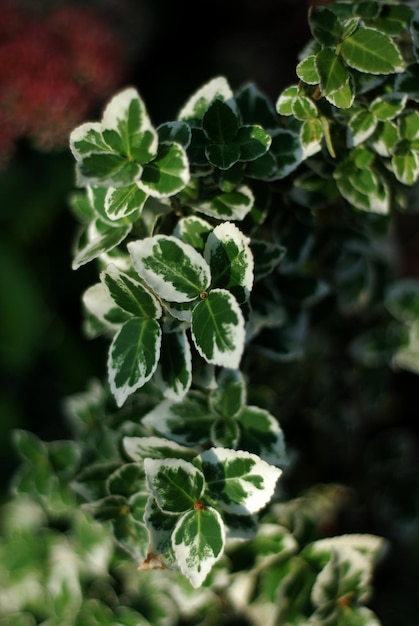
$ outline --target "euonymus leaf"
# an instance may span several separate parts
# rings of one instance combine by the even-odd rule
[[[104,333],[108,333],[113,334],[118,331],[121,325],[132,316],[115,304],[114,300],[110,297],[109,293],[102,283],[97,283],[88,288],[83,294],[82,301],[87,319],[85,322],[85,331],[90,338],[95,337]]]
[[[192,135],[190,127],[187,123],[178,121],[168,122],[159,125],[157,128],[160,143],[171,143],[175,142],[187,149],[190,144]]]
[[[236,420],[226,417],[220,417],[215,420],[211,426],[211,440],[214,446],[219,446],[227,448],[236,449],[238,444],[240,434],[240,430]]]
[[[271,137],[261,126],[253,125],[249,125],[245,126],[241,126],[237,133],[236,140],[237,143],[240,147],[240,161],[252,161],[258,158],[267,152],[271,143]]]
[[[185,243],[189,244],[197,250],[202,251],[204,250],[206,240],[212,229],[211,225],[205,220],[197,216],[190,216],[179,219],[174,234],[178,237]]]
[[[227,81],[224,77],[220,76],[213,79],[204,85],[193,94],[179,112],[178,119],[183,121],[194,120],[202,120],[203,117],[210,103],[216,98],[223,101],[229,100],[233,97],[233,93]]]
[[[276,108],[277,112],[281,115],[287,116],[292,115],[292,109],[293,103],[295,99],[298,95],[298,88],[295,84],[291,86],[286,88],[280,95],[277,100],[276,104]]]
[[[309,13],[309,23],[312,34],[323,46],[330,47],[336,46],[339,41],[342,31],[341,25],[336,15],[332,11],[325,7],[312,7]]]
[[[268,464],[256,455],[240,450],[236,451],[222,448],[212,448],[205,451],[198,457],[207,483],[208,493],[217,503],[220,507],[229,512],[244,515],[257,512],[267,504],[273,495],[277,481],[282,473],[280,469]]]
[[[391,159],[393,170],[396,177],[400,182],[406,185],[413,185],[419,177],[419,155],[417,152],[410,149],[406,146],[397,147]]]
[[[294,98],[292,105],[292,112],[295,118],[302,121],[314,118],[318,116],[317,108],[313,101],[308,97],[303,95],[299,95]]]
[[[343,87],[348,84],[349,78],[349,74],[341,58],[331,50],[325,49],[316,54],[316,66],[320,79],[320,85],[322,94],[326,97],[338,91]]]
[[[191,246],[172,236],[157,235],[155,236],[129,243],[128,248],[135,268],[139,274],[159,296],[170,302],[181,303],[191,301],[197,298],[208,289],[211,280],[209,267],[202,256]]]
[[[277,160],[277,169],[275,178],[281,179],[285,177],[297,168],[304,159],[304,155],[299,135],[297,133],[283,129],[279,129],[272,134],[272,141],[271,150]]]
[[[316,55],[311,54],[300,62],[298,64],[296,68],[296,72],[299,78],[304,82],[308,84],[315,85],[320,82],[320,77],[317,69],[316,62]]]
[[[204,251],[204,257],[210,267],[212,279],[212,284],[220,288],[230,289],[237,286],[243,287],[248,297],[252,288],[253,282],[253,256],[249,245],[250,241],[235,225],[229,222],[225,222],[215,227],[208,236]]]
[[[101,220],[96,220],[90,224],[77,243],[77,246],[72,265],[72,269],[77,269],[116,247],[123,241],[132,229],[132,224],[128,223],[121,225],[110,226]]]
[[[153,319],[132,318],[124,324],[114,338],[109,349],[108,362],[108,375],[111,390],[118,406],[122,406],[128,396],[141,387],[150,379],[156,369],[160,353],[161,335],[161,329],[159,323]]]
[[[100,122],[86,122],[79,126],[70,133],[70,148],[76,161],[80,160],[84,156],[92,153],[103,152],[109,152],[109,147],[104,140],[102,134],[102,126]]]
[[[286,248],[282,245],[261,240],[252,239],[250,245],[254,260],[254,276],[255,280],[259,280],[265,276],[269,275],[279,264],[286,254]]]
[[[407,99],[406,94],[394,93],[396,94],[385,94],[377,98],[371,103],[370,110],[379,121],[384,121],[391,120],[398,116],[404,109]]]
[[[214,196],[211,200],[198,203],[194,203],[194,207],[199,211],[207,215],[218,219],[231,220],[242,220],[249,213],[253,206],[254,200],[253,194],[249,187],[245,186],[241,186],[234,191],[227,193],[222,193]]]
[[[112,220],[118,220],[132,214],[136,211],[141,211],[147,199],[147,195],[143,190],[139,188],[138,184],[134,184],[122,187],[111,187],[107,189],[104,201],[104,208],[107,216]]]
[[[238,118],[231,108],[222,99],[215,99],[208,107],[204,115],[202,122],[203,129],[209,137],[210,141],[219,144],[227,144],[233,141],[239,128],[239,122]]]
[[[361,27],[341,43],[340,50],[340,54],[349,66],[359,71],[374,74],[390,74],[404,71],[404,63],[400,51],[390,37],[372,28],[366,27]]]
[[[77,163],[77,175],[76,184],[79,186],[93,185],[104,186],[124,186],[129,185],[136,181],[141,177],[142,169],[141,165],[109,150],[108,152],[90,153]]]
[[[236,418],[240,427],[240,436],[238,447],[256,454],[264,460],[273,465],[280,466],[284,464],[285,460],[285,443],[283,433],[276,419],[267,411],[258,407],[252,406],[246,406],[240,412]]]
[[[205,154],[210,164],[222,170],[227,170],[240,160],[240,155],[241,153],[239,144],[233,143],[214,143],[209,145],[205,149]]]
[[[235,94],[235,99],[238,105],[240,112],[243,125],[257,124],[265,129],[274,128],[277,124],[277,116],[269,98],[253,83],[249,83],[242,86]]]
[[[215,563],[222,556],[225,540],[225,530],[221,516],[216,510],[210,507],[198,507],[197,510],[188,512],[179,518],[173,533],[172,540],[173,549],[179,566],[182,572],[189,580],[193,587],[200,587]]]
[[[190,463],[182,459],[168,458],[162,460],[147,458],[144,461],[144,467],[146,474],[148,486],[158,505],[163,512],[170,514],[179,514],[194,508],[195,503],[202,499],[204,488],[204,477],[200,470]]]
[[[217,380],[217,387],[210,393],[209,405],[212,411],[222,417],[233,417],[239,413],[243,407],[246,401],[246,388],[244,379],[242,373],[236,370],[223,369]]]
[[[144,514],[144,521],[149,533],[149,541],[148,552],[159,556],[164,555],[163,559],[157,565],[158,569],[168,561],[171,563],[175,563],[175,558],[172,554],[172,534],[178,519],[177,515],[165,513],[161,510],[153,496],[150,496]],[[144,564],[140,569],[153,569],[150,567],[144,568]]]
[[[332,104],[338,108],[347,109],[351,107],[354,101],[355,97],[354,91],[351,86],[351,82],[349,79],[341,88],[336,91],[325,96],[328,101]],[[334,151],[330,147],[330,142],[327,142],[328,148],[331,155],[335,157]],[[325,139],[327,140],[328,136],[325,132]]]
[[[152,318],[156,319],[160,317],[162,312],[160,303],[154,295],[138,281],[133,278],[113,265],[109,265],[106,270],[101,273],[101,280],[108,290],[111,297],[117,305],[126,311],[137,317],[146,318]]]
[[[206,397],[199,394],[190,393],[180,402],[175,403],[170,400],[165,400],[145,415],[142,421],[144,425],[165,436],[181,444],[190,445],[199,445],[207,443],[209,439],[209,434],[211,425],[214,420],[214,416],[209,409]]]
[[[155,156],[157,149],[157,134],[151,123],[143,102],[134,88],[128,88],[113,97],[105,109],[102,120],[102,130],[103,138],[113,151],[139,163],[147,163]]]
[[[353,147],[365,142],[366,139],[371,136],[375,129],[377,124],[377,119],[369,110],[361,110],[350,119],[348,125],[348,146]]]
[[[178,401],[182,399],[190,388],[192,377],[192,361],[190,345],[184,330],[172,332],[163,332],[160,356],[160,360],[155,377],[155,382],[161,390],[164,396],[174,401]]]
[[[159,146],[157,157],[144,166],[139,186],[149,195],[158,198],[162,198],[169,197],[181,191],[188,183],[190,179],[189,164],[185,150],[180,144],[176,143],[168,144],[164,143]]]
[[[122,441],[122,445],[125,452],[132,461],[141,462],[146,458],[162,459],[169,458],[181,458],[185,460],[193,458],[197,454],[193,448],[188,448],[168,439],[153,436],[147,437],[125,436]]]
[[[244,317],[234,296],[224,289],[214,289],[194,307],[192,314],[192,337],[199,354],[209,363],[234,369],[238,368],[244,348],[245,330]]]

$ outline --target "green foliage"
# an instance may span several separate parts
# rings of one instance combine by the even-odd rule
[[[35,581],[9,579],[0,569],[2,591],[8,610],[24,622],[26,613],[68,624],[168,624],[168,600],[184,619],[201,620],[210,606],[242,615],[257,626],[283,624],[380,624],[369,607],[373,567],[384,551],[385,539],[369,533],[323,536],[320,530],[325,520],[335,519],[344,505],[346,489],[336,485],[318,486],[294,499],[287,494],[295,471],[282,422],[308,414],[329,436],[336,455],[348,454],[341,439],[336,447],[330,422],[372,402],[372,390],[362,388],[354,401],[351,395],[352,376],[377,368],[381,377],[394,365],[419,373],[418,284],[397,279],[389,240],[393,215],[405,205],[408,189],[419,181],[419,137],[418,92],[411,79],[417,71],[418,13],[403,4],[375,2],[340,2],[309,11],[312,38],[295,70],[299,81],[279,94],[275,108],[252,83],[234,92],[224,77],[213,78],[190,97],[173,120],[154,128],[142,99],[132,86],[120,92],[107,104],[101,122],[86,123],[72,131],[70,145],[76,164],[76,191],[70,203],[83,228],[74,252],[73,269],[95,261],[99,280],[82,294],[87,336],[103,336],[109,341],[106,381],[67,401],[76,441],[45,444],[25,432],[16,433],[16,446],[25,461],[14,483],[15,492],[36,501],[31,532],[54,516],[68,516],[73,544],[56,532],[42,549],[31,541],[39,573]],[[99,600],[89,599],[85,581],[94,571],[82,560],[91,541],[101,553]],[[107,568],[130,571],[123,606],[117,597],[108,598]],[[142,584],[146,589],[155,613],[139,612]],[[28,598],[19,600],[20,586],[32,585]],[[338,370],[345,359],[351,363],[351,376]],[[66,570],[58,572],[57,554],[64,554]],[[296,397],[303,388],[305,396],[295,410]]]

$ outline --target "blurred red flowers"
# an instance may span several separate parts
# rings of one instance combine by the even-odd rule
[[[90,109],[101,104],[125,78],[127,70],[127,62],[122,41],[108,20],[95,9],[73,4],[62,5],[45,14],[37,15],[10,1],[0,0],[0,166],[5,164],[12,154],[17,138],[28,137],[35,148],[46,151],[62,148],[66,145],[70,131],[85,118]]]

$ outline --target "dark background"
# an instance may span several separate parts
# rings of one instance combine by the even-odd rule
[[[107,344],[99,340],[88,340],[83,336],[80,298],[83,290],[97,280],[94,270],[88,266],[71,271],[72,247],[78,225],[68,209],[68,197],[74,186],[73,160],[67,149],[39,152],[24,135],[16,141],[15,151],[0,172],[0,457],[2,461],[1,497],[6,498],[10,478],[18,462],[11,441],[11,432],[16,427],[29,429],[47,440],[70,436],[63,414],[62,401],[69,394],[84,390],[90,378],[104,376]],[[126,71],[118,86],[135,85],[143,98],[154,125],[173,118],[187,98],[208,79],[223,74],[234,89],[249,81],[254,82],[274,102],[284,87],[295,82],[295,68],[299,52],[309,39],[306,0],[234,0],[197,3],[166,0],[97,0],[90,4],[114,26],[127,52]],[[413,528],[411,537],[393,537],[395,548],[377,574],[373,607],[385,626],[413,626],[418,623],[419,603],[415,594],[419,573],[412,556],[419,553],[417,529]],[[393,382],[403,412],[395,416],[393,424],[417,442],[417,410],[413,407],[418,377],[400,373]],[[417,220],[412,218],[405,233],[410,243],[409,263],[414,275],[419,268],[416,264]],[[388,531],[374,517],[362,520],[356,530],[367,532]],[[90,109],[88,120],[99,119],[104,100]],[[418,503],[409,501],[406,505],[412,518],[419,514]],[[413,460],[408,479],[416,483],[417,458]],[[54,3],[42,2],[36,10],[40,16]],[[33,10],[33,2],[15,2]]]

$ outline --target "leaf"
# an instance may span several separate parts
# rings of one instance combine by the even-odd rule
[[[221,417],[216,419],[211,426],[211,440],[214,446],[218,446],[227,448],[236,449],[239,440],[240,430],[236,420],[226,417]]]
[[[229,512],[241,515],[246,515],[257,512],[265,506],[272,497],[278,480],[281,475],[281,470],[267,463],[254,454],[240,450],[236,451],[223,448],[211,448],[202,452],[198,459],[201,463],[207,486],[208,492],[221,508]]]
[[[93,153],[87,155],[76,164],[76,182],[77,186],[82,187],[87,185],[108,186],[124,186],[129,185],[140,179],[143,170],[141,165],[133,161],[130,161],[125,157],[110,151],[109,152]]]
[[[211,141],[218,144],[227,144],[233,141],[239,128],[239,122],[238,118],[229,105],[220,99],[215,99],[208,107],[203,117],[202,124],[203,129]]]
[[[321,149],[321,144],[324,134],[323,124],[319,118],[312,118],[303,122],[300,133],[300,137],[301,143],[304,149],[304,153],[306,157],[314,154]]]
[[[209,267],[201,255],[191,246],[172,236],[156,235],[145,239],[128,243],[128,247],[134,266],[138,273],[159,296],[170,302],[181,303],[191,301],[197,298],[208,289],[211,280]]]
[[[185,217],[179,219],[175,228],[174,235],[180,238],[185,243],[189,244],[197,250],[203,252],[208,235],[212,230],[212,226],[205,220],[198,216],[193,215]]]
[[[235,99],[240,111],[242,123],[245,125],[250,125],[255,124],[260,125],[263,129],[275,128],[277,124],[277,118],[275,110],[272,105],[270,99],[253,83],[247,83],[240,88],[235,94]]]
[[[276,108],[277,112],[281,115],[287,116],[292,115],[292,106],[295,99],[298,95],[298,87],[295,85],[293,85],[283,90],[283,91],[278,98],[276,104]]]
[[[252,239],[250,245],[254,260],[254,277],[255,281],[267,276],[277,267],[284,257],[286,253],[286,248],[279,244],[257,239]]]
[[[323,95],[326,97],[340,90],[348,84],[349,80],[349,74],[341,58],[331,50],[325,49],[316,54],[316,66],[320,79],[320,87]]]
[[[209,144],[205,149],[205,153],[209,163],[213,166],[222,170],[227,170],[230,168],[240,160],[240,146],[235,143],[221,143],[217,144]]]
[[[332,93],[327,95],[326,98],[330,103],[338,108],[349,109],[352,105],[354,101],[355,96],[354,92],[351,86],[351,82],[349,79],[341,88],[336,91]],[[328,148],[331,155],[335,158],[334,150],[330,148],[331,143],[328,139],[328,135],[325,131],[325,137]],[[325,130],[325,126],[323,126],[323,130]]]
[[[190,393],[180,402],[175,403],[170,400],[163,401],[143,417],[142,424],[167,437],[181,444],[188,445],[203,445],[208,442],[210,435],[210,429],[211,425],[214,420],[214,416],[209,409],[205,396]]]
[[[112,220],[119,220],[128,216],[137,211],[140,212],[142,208],[143,208],[148,196],[143,190],[139,188],[138,183],[124,187],[110,187],[106,192],[104,203],[104,207],[107,217]]]
[[[375,129],[377,124],[376,117],[369,110],[361,110],[351,117],[348,123],[348,146],[353,147],[363,143],[371,136]]]
[[[86,240],[80,239],[78,243],[75,255],[72,264],[72,269],[76,270],[82,266],[97,258],[101,255],[113,249],[123,241],[132,229],[132,224],[109,226],[100,220],[96,220],[89,225],[85,234]]]
[[[227,193],[221,193],[214,196],[211,200],[198,203],[193,203],[194,208],[198,211],[215,218],[226,220],[242,220],[249,213],[253,206],[254,202],[254,197],[252,192],[248,186],[240,186],[234,191]]]
[[[316,62],[316,55],[312,54],[307,57],[298,63],[296,70],[297,75],[301,80],[307,84],[313,85],[317,85],[320,81],[320,77],[317,69]]]
[[[371,113],[380,121],[386,121],[391,120],[398,116],[404,109],[407,99],[407,94],[391,93],[389,94],[385,94],[375,99],[370,106]]]
[[[171,557],[172,549],[172,534],[178,519],[176,515],[164,513],[157,504],[153,496],[150,496],[144,514],[144,521],[149,533],[149,543],[148,550],[149,554],[154,554],[158,556],[164,555],[162,559],[156,563],[158,569],[168,561],[175,563],[175,556]],[[146,569],[142,563],[138,570],[151,569],[150,563]]]
[[[342,42],[340,49],[340,53],[347,64],[351,67],[359,71],[377,75],[382,74],[392,74],[404,71],[404,64],[403,59],[399,50],[390,37],[372,28],[366,27],[361,27]]]
[[[245,406],[236,418],[240,427],[241,434],[238,445],[242,449],[254,453],[267,462],[273,465],[282,466],[286,460],[286,451],[284,437],[282,430],[279,425],[277,420],[267,411],[261,408],[254,406]]]
[[[180,401],[188,391],[191,385],[192,379],[192,359],[190,345],[184,330],[174,332],[163,332],[160,356],[160,360],[155,377],[155,381],[164,396],[174,401]]]
[[[134,88],[129,87],[113,97],[104,110],[102,121],[102,130],[103,138],[113,151],[139,163],[147,163],[154,157],[157,151],[157,133],[152,125],[143,102]]]
[[[144,461],[144,467],[147,479],[148,486],[156,501],[159,507],[163,512],[176,515],[194,508],[195,503],[202,498],[204,490],[204,477],[200,470],[192,464],[182,459],[167,458],[162,460],[146,458]]]
[[[188,184],[190,179],[189,162],[185,150],[180,144],[174,143],[168,144],[164,143],[159,146],[156,158],[144,166],[141,178],[137,184],[149,195],[156,198],[164,198],[172,196],[179,192]]]
[[[154,436],[145,437],[125,436],[122,440],[122,446],[125,452],[130,459],[136,462],[141,462],[146,458],[162,459],[171,458],[191,459],[197,454],[193,448],[188,448],[168,439]]]
[[[302,121],[312,119],[318,117],[318,111],[316,106],[312,100],[308,97],[303,95],[299,95],[294,98],[292,105],[292,112],[295,118]]]
[[[241,411],[246,401],[246,388],[243,374],[239,371],[235,370],[223,369],[217,380],[217,387],[211,392],[209,399],[209,406],[213,412],[222,417],[234,417]]]
[[[340,23],[336,15],[332,11],[325,7],[311,7],[309,11],[309,23],[312,34],[324,47],[333,47],[337,45],[341,36],[342,28]]]
[[[225,77],[219,76],[206,83],[193,94],[179,112],[178,119],[182,121],[199,120],[201,121],[210,103],[216,98],[223,101],[227,101],[233,98],[233,93]]]
[[[210,267],[212,279],[212,284],[220,288],[228,289],[239,286],[244,288],[246,298],[249,297],[253,284],[253,256],[249,245],[250,241],[248,237],[243,234],[237,226],[230,222],[224,222],[214,228],[208,236],[205,246],[204,253],[204,257]]]
[[[123,405],[128,396],[141,387],[150,379],[156,369],[160,353],[161,331],[159,323],[153,319],[133,318],[124,324],[114,338],[109,349],[108,362],[108,377],[111,390],[119,407]]]
[[[241,126],[237,132],[236,141],[240,148],[240,161],[244,161],[246,162],[255,160],[267,152],[271,143],[271,137],[261,126],[255,125],[248,125],[244,126]]]
[[[225,530],[221,516],[216,510],[210,507],[188,512],[179,519],[173,533],[172,543],[177,562],[182,572],[189,580],[193,587],[197,588],[201,586],[216,561],[222,556],[225,542]]]
[[[240,362],[244,347],[245,333],[245,327],[243,315],[235,298],[227,291],[223,289],[214,289],[209,292],[208,296],[200,301],[195,307],[192,314],[192,337],[199,354],[209,363],[235,369],[239,367]]]
[[[178,143],[186,149],[188,148],[191,142],[192,135],[190,127],[186,122],[174,121],[172,122],[167,122],[160,125],[157,128],[160,143],[171,143],[175,142]]]
[[[274,179],[280,179],[284,178],[296,169],[300,165],[304,158],[304,156],[300,139],[299,134],[283,129],[279,129],[272,134],[272,141],[271,150],[277,160],[277,170]]]
[[[415,151],[409,149],[408,147],[402,146],[397,147],[391,159],[393,170],[396,177],[402,184],[411,186],[416,182],[419,176],[419,154]]]
[[[148,319],[156,319],[160,318],[162,311],[160,303],[154,295],[138,281],[133,278],[113,265],[109,265],[100,275],[101,281],[106,287],[112,299],[119,307],[137,317]]]
[[[117,306],[102,283],[98,283],[88,288],[82,295],[82,301],[85,312],[85,331],[90,338],[96,337],[103,333],[108,333],[115,334],[119,329],[121,325],[127,321],[130,317],[128,313]]]
[[[106,480],[106,486],[107,490],[110,495],[121,495],[127,498],[140,491],[145,487],[145,475],[142,463],[126,463],[113,472]]]
[[[87,122],[82,124],[73,130],[70,135],[70,149],[76,161],[81,160],[83,156],[93,153],[102,152],[109,152],[109,147],[104,140],[102,134],[102,126],[100,122]]]

